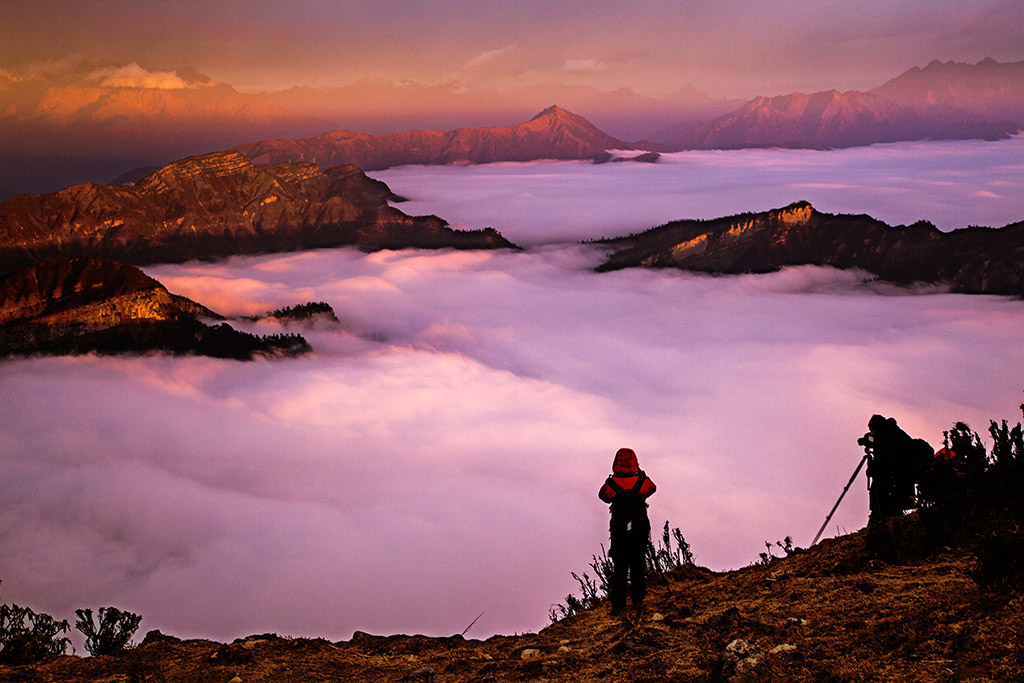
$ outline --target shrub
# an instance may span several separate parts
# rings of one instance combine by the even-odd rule
[[[613,564],[602,543],[600,556],[594,554],[590,566],[596,575],[592,578],[586,571],[581,576],[575,572],[571,574],[580,586],[581,596],[567,595],[563,604],[555,605],[549,609],[549,618],[553,623],[596,606],[608,595],[613,571]],[[679,528],[672,529],[666,520],[658,546],[649,541],[646,556],[648,575],[659,575],[694,564],[693,556],[689,546]]]
[[[670,530],[669,522],[667,520],[664,525],[661,538],[658,545],[649,542],[647,554],[647,565],[649,573],[661,574],[694,565],[694,559],[689,545],[678,527]],[[676,543],[673,549],[673,539]]]
[[[998,483],[1002,494],[1011,494],[1019,489],[1024,480],[1024,432],[1019,422],[1011,429],[1005,419],[1000,422],[990,421],[989,432],[993,440],[993,445],[991,451],[991,463],[989,469]],[[1024,413],[1024,404],[1020,407]]]
[[[582,596],[578,598],[572,594],[567,595],[564,604],[555,605],[549,609],[549,618],[553,623],[596,606],[608,593],[613,568],[613,564],[602,543],[600,557],[596,555],[592,556],[590,567],[595,571],[595,578],[591,578],[589,574],[584,572],[582,577],[575,572],[570,573],[572,577],[579,584]]]
[[[77,619],[75,625],[76,629],[83,633],[86,637],[85,647],[91,655],[96,656],[111,654],[127,647],[141,620],[141,616],[112,607],[98,609],[98,622],[94,622],[91,609],[80,609],[76,610]]]
[[[791,536],[787,536],[781,541],[777,541],[773,544],[765,540],[766,552],[759,553],[759,560],[758,564],[768,565],[775,559],[782,557],[774,555],[773,550],[776,546],[783,551],[785,557],[792,555],[796,550],[793,545]]]
[[[63,654],[70,643],[69,638],[58,635],[68,632],[70,627],[66,620],[57,621],[47,614],[38,614],[29,609],[13,604],[2,604],[0,608],[0,662],[17,665],[30,663],[52,656]]]

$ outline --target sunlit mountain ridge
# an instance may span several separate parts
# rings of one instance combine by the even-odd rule
[[[1024,126],[1024,97],[1021,93],[1021,62],[1000,63],[988,58],[974,65],[934,61],[923,68],[915,67],[873,90],[761,96],[745,103],[717,98],[682,84],[675,96],[658,99],[639,95],[626,88],[606,92],[580,86],[552,84],[495,93],[477,85],[458,83],[431,85],[370,80],[338,88],[299,87],[272,93],[245,93],[189,69],[149,70],[136,64],[80,63],[70,69],[32,70],[0,69],[0,200],[20,193],[52,191],[82,181],[105,182],[139,166],[160,166],[181,157],[282,138],[299,139],[335,130],[375,136],[427,129],[502,128],[522,120],[553,101],[592,122],[608,137],[618,140],[650,140],[666,149],[790,146],[836,147],[902,140],[949,138],[1000,138]],[[408,146],[422,137],[406,132],[403,140]],[[465,154],[487,158],[483,150]]]

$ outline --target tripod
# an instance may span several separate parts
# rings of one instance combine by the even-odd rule
[[[812,541],[811,546],[815,545],[852,484],[858,475],[861,469],[870,456],[870,451],[866,450],[865,455],[862,457],[849,481],[844,488],[841,494]]]

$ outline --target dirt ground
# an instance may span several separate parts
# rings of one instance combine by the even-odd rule
[[[350,681],[382,682],[621,681],[697,682],[724,680],[733,670],[723,666],[725,650],[745,650],[743,681],[783,681],[817,683],[972,681],[1024,681],[1024,611],[1020,581],[979,588],[977,540],[949,548],[925,539],[916,519],[906,517],[897,531],[905,541],[897,556],[887,561],[871,558],[865,549],[865,531],[825,541],[812,549],[723,574],[692,566],[653,580],[643,615],[612,616],[607,602],[531,634],[475,640],[402,635],[378,636],[358,633],[345,642],[257,635],[226,644],[201,640],[181,640],[152,631],[139,646],[115,655],[97,657],[59,656],[32,666],[0,667],[1,681],[169,683],[203,681],[220,683]]]

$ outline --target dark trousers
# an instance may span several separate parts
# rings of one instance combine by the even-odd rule
[[[617,534],[613,534],[610,553],[613,565],[609,598],[614,609],[621,609],[625,607],[628,592],[634,607],[639,607],[646,595],[646,552],[650,532],[644,533],[641,529]]]

